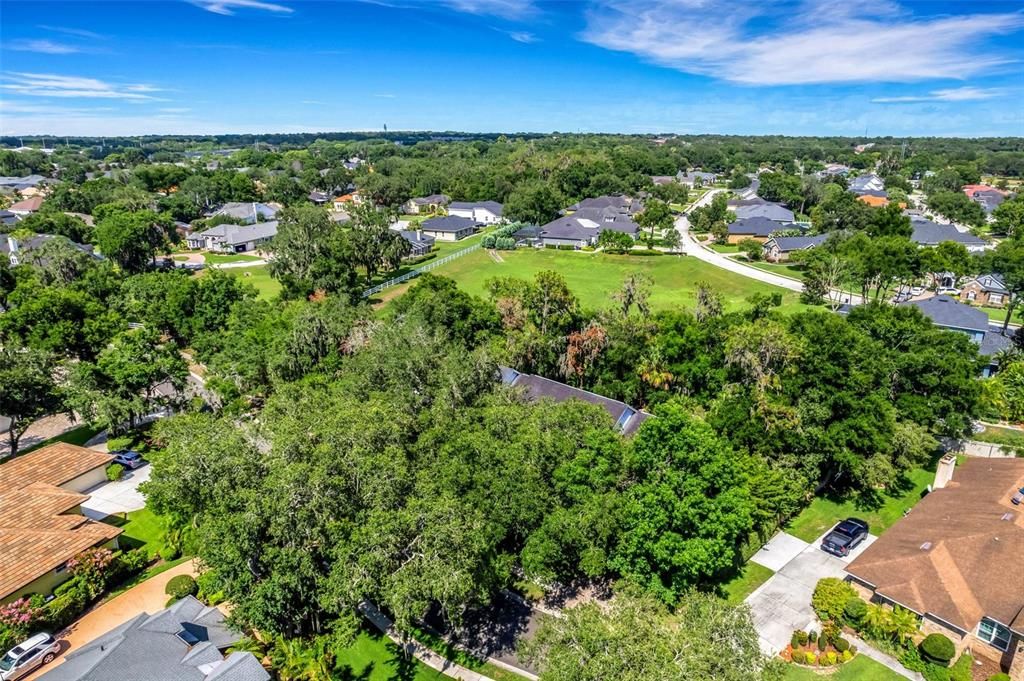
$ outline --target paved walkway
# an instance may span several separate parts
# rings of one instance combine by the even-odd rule
[[[165,592],[166,585],[170,579],[180,574],[196,575],[196,570],[193,561],[187,561],[141,583],[107,602],[89,611],[67,628],[56,635],[61,644],[61,654],[54,662],[25,678],[31,680],[60,665],[68,653],[89,642],[142,613],[154,613],[164,608],[169,597]]]
[[[456,664],[437,654],[416,641],[403,641],[399,633],[395,628],[392,621],[388,618],[371,603],[364,601],[359,607],[360,611],[379,629],[407,653],[411,655],[424,664],[452,678],[464,681],[494,681],[490,678]]]

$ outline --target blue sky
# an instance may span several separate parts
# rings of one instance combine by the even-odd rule
[[[1024,135],[1024,2],[965,3],[816,0],[599,0],[547,3],[540,0],[378,0],[321,3],[303,0],[205,0],[60,3],[0,0],[0,133],[74,135],[380,130],[549,131],[865,135]]]

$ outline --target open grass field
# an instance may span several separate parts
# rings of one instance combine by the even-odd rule
[[[804,276],[804,271],[800,266],[781,263],[753,262],[747,262],[746,264],[761,270],[796,279],[803,280]]]
[[[747,597],[774,574],[772,570],[759,564],[748,561],[741,569],[740,573],[735,577],[721,586],[722,594],[730,605],[739,605]]]
[[[1001,323],[1006,320],[1007,311],[1005,308],[979,307],[979,309],[985,312],[993,323]],[[1024,321],[1024,317],[1022,317],[1020,307],[1014,313],[1010,321],[1013,324],[1020,324]]]
[[[263,259],[255,255],[242,254],[204,253],[205,262],[209,264],[228,264],[246,262],[256,262]]]
[[[495,277],[512,277],[531,279],[540,271],[553,270],[562,274],[584,308],[597,309],[612,305],[611,295],[619,289],[623,280],[632,273],[644,273],[652,279],[650,305],[656,310],[678,307],[693,308],[697,282],[706,282],[721,295],[726,309],[743,307],[747,298],[756,293],[782,293],[786,309],[801,309],[798,294],[733,274],[690,257],[670,255],[648,256],[624,255],[539,249],[520,249],[500,252],[503,262],[494,262],[483,249],[467,255],[433,271],[437,274],[452,278],[468,293],[485,296],[485,281]],[[384,298],[389,299],[401,293],[401,286],[387,292]]]
[[[872,534],[878,535],[891,526],[921,499],[928,485],[934,481],[934,465],[927,468],[919,468],[911,471],[902,485],[893,487],[876,495],[818,496],[797,516],[788,523],[786,531],[804,541],[812,542],[839,521],[848,517],[857,517],[868,522]]]
[[[122,516],[109,516],[103,521],[122,528],[123,533],[119,538],[120,545],[125,549],[145,548],[150,555],[155,555],[165,546],[164,539],[166,532],[166,527],[163,520],[149,509],[145,508],[125,514],[126,518]]]
[[[259,297],[268,300],[277,296],[281,289],[280,284],[274,279],[270,275],[266,265],[260,265],[251,267],[228,268],[219,271],[241,278],[246,282],[254,286],[259,293]],[[196,276],[202,276],[206,270],[201,270]]]
[[[902,681],[904,677],[892,671],[881,664],[862,655],[858,655],[851,661],[838,667],[836,671],[830,674],[819,673],[815,670],[788,664],[783,678],[787,681],[822,681],[827,679],[833,681]]]

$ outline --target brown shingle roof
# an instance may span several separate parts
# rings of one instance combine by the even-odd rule
[[[26,486],[34,482],[45,482],[58,487],[96,468],[108,465],[112,460],[111,455],[66,443],[55,443],[18,457],[0,465],[0,493]]]
[[[929,613],[966,631],[972,631],[982,617],[986,616],[1019,630],[1024,620],[1024,510],[1009,503],[1013,492],[1024,485],[1024,459],[970,459],[956,470],[952,481],[944,488],[932,492],[848,566],[847,573],[876,587],[878,594],[922,614]]]
[[[57,486],[110,462],[110,455],[59,442],[0,465],[0,601],[63,564],[87,548],[107,542],[120,534],[122,530],[113,526],[92,521],[78,513],[78,506],[89,497]]]

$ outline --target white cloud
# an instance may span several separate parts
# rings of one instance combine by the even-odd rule
[[[234,15],[236,9],[257,9],[282,14],[292,14],[293,9],[284,5],[258,0],[187,0],[192,4],[213,13],[228,16]]]
[[[981,88],[969,86],[958,88],[934,90],[926,95],[915,95],[872,98],[871,103],[901,103],[924,102],[950,102],[969,101],[989,99],[1001,96],[1006,92],[1000,88]]]
[[[944,78],[962,79],[1010,61],[1007,57],[983,51],[979,46],[989,36],[1012,33],[1024,27],[1024,13],[1008,13],[914,18],[895,4],[842,3],[831,0],[808,0],[802,3],[783,0],[738,3],[721,0],[600,0],[601,4],[587,13],[587,27],[579,39],[605,48],[633,53],[647,60],[685,72],[712,76],[740,84],[767,85],[855,82],[905,82]]]
[[[148,84],[132,84],[120,85],[108,83],[99,79],[51,74],[42,74],[13,72],[4,75],[4,81],[0,84],[1,88],[17,95],[62,98],[88,98],[119,99],[131,102],[143,100],[162,101],[146,93],[161,91],[160,89]]]
[[[24,39],[13,41],[6,46],[13,50],[55,55],[76,53],[82,51],[78,47],[45,39]]]
[[[50,25],[39,25],[38,28],[49,31],[61,33],[68,35],[93,39],[103,39],[106,37],[88,30]]]
[[[527,44],[533,43],[539,41],[538,37],[532,33],[524,31],[509,31],[505,33],[514,41]]]
[[[443,4],[457,11],[478,15],[496,16],[507,19],[521,19],[535,13],[537,9],[532,0],[443,0]]]

